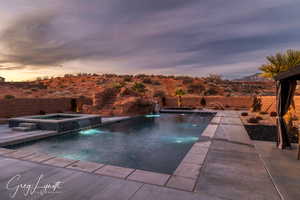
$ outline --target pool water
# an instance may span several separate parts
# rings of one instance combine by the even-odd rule
[[[52,137],[47,139],[12,146],[9,148],[28,150],[53,154],[60,157],[102,163],[131,168],[171,174],[173,173],[185,155],[197,140],[212,118],[214,114],[161,114],[159,115],[148,115],[127,120],[116,123],[108,124],[96,129],[90,129],[59,136]]]

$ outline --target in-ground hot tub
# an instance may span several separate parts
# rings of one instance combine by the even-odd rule
[[[9,119],[9,127],[18,127],[20,123],[32,123],[36,124],[37,128],[41,130],[53,130],[59,132],[64,132],[82,129],[84,128],[95,127],[101,125],[101,116],[97,115],[81,114],[72,114],[56,113],[54,114],[30,116],[29,116],[14,118]]]

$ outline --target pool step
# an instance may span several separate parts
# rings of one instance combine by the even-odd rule
[[[36,129],[32,129],[31,127],[13,127],[12,130],[14,131],[18,131],[27,132],[35,130]]]
[[[34,123],[21,123],[20,122],[19,127],[28,127],[36,129],[37,125]]]
[[[20,123],[18,127],[13,127],[12,129],[15,131],[23,131],[21,132],[33,131],[37,129],[37,125],[34,123]]]

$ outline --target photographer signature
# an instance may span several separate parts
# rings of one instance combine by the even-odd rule
[[[24,193],[22,194],[26,197],[32,195],[36,193],[43,194],[45,194],[62,193],[59,191],[62,187],[63,182],[59,181],[58,181],[53,184],[47,184],[43,185],[40,183],[44,176],[42,173],[39,177],[38,177],[36,182],[33,184],[20,183],[21,175],[17,174],[19,175],[16,175],[9,180],[6,185],[6,189],[10,191],[9,196],[11,197],[9,198],[14,198],[18,193],[19,192]]]

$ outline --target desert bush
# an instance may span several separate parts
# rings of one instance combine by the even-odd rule
[[[189,84],[187,88],[188,92],[188,93],[195,94],[195,93],[199,94],[203,92],[205,89],[205,87],[201,84],[190,84],[190,86]]]
[[[143,79],[147,77],[147,75],[143,74],[138,74],[134,76],[137,78],[142,79]]]
[[[200,101],[201,106],[205,107],[207,103],[206,104],[206,100],[203,96]]]
[[[152,85],[161,85],[161,83],[160,82],[156,80],[152,80]]]
[[[205,95],[214,95],[218,94],[218,91],[215,89],[217,88],[212,87],[208,88],[205,92]]]
[[[73,77],[73,75],[71,74],[65,74],[64,77],[67,78]]]
[[[144,78],[142,81],[143,83],[148,84],[152,84],[152,80],[149,78]]]
[[[128,76],[127,76],[123,78],[123,81],[126,82],[131,82],[132,81],[132,77]]]
[[[11,95],[6,95],[5,94],[4,99],[10,100],[11,99],[15,99],[15,96]]]
[[[277,115],[277,113],[275,112],[271,112],[270,115],[272,117],[276,117]]]
[[[252,107],[252,111],[255,112],[260,112],[261,110],[262,105],[261,100],[261,99],[256,97],[255,95],[252,102],[252,106],[250,107]]]
[[[165,92],[161,90],[158,90],[154,92],[153,97],[160,97],[161,98],[166,96]]]
[[[136,97],[134,96],[139,96],[138,92],[137,92],[130,88],[123,87],[120,91],[119,95],[122,97],[127,96],[131,96]]]
[[[248,119],[247,122],[250,123],[258,123],[260,121],[256,119],[258,118],[254,117],[252,117]]]
[[[120,89],[125,86],[125,83],[114,83],[112,87],[119,90]]]
[[[132,87],[133,90],[137,92],[142,93],[146,91],[146,88],[144,84],[136,82],[135,84],[134,82],[134,85]]]
[[[116,75],[112,74],[109,74],[108,73],[101,75],[106,78],[112,78]]]
[[[259,114],[264,115],[268,114],[268,112],[262,111],[260,112],[259,113]]]
[[[241,116],[248,116],[248,113],[247,112],[243,112],[242,111]]]
[[[83,73],[82,72],[75,74],[80,77],[81,76],[89,76],[91,74],[87,73]]]
[[[226,88],[225,87],[224,92],[231,93],[234,91],[230,88]]]

